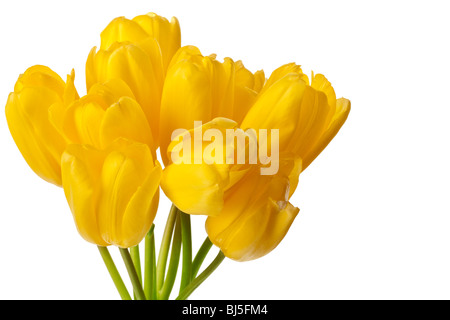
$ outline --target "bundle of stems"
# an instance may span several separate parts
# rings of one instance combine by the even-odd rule
[[[207,237],[192,260],[192,248],[191,224],[190,215],[183,212],[173,205],[168,216],[159,251],[158,260],[156,256],[154,229],[154,223],[145,237],[144,273],[142,273],[139,245],[129,248],[119,248],[120,253],[123,260],[133,288],[133,299],[138,300],[168,300],[172,292],[177,275],[180,258],[182,255],[182,265],[180,287],[176,300],[184,300],[212,274],[225,258],[224,254],[220,251],[212,262],[199,274],[198,273],[204,261],[212,246],[211,240]],[[109,273],[120,295],[123,300],[133,300],[126,287],[123,280],[116,267],[107,247],[97,246]]]

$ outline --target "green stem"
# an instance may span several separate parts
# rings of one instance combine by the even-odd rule
[[[173,205],[172,205],[166,224],[162,239],[158,258],[156,274],[156,281],[157,291],[161,290],[164,282],[165,272],[168,254],[169,252],[172,235],[174,228],[175,222],[178,215],[178,209]]]
[[[140,258],[139,245],[137,245],[135,246],[130,248],[130,254],[134,265],[139,279],[142,284],[142,278],[141,267]]]
[[[144,283],[144,292],[147,299],[154,300],[156,299],[156,265],[155,244],[154,229],[155,225],[153,224],[150,230],[147,234],[145,238],[145,260]]]
[[[180,292],[191,282],[192,276],[192,247],[191,228],[191,224],[190,215],[183,212],[179,210],[180,214],[181,225],[182,247],[183,251],[182,274],[180,286]]]
[[[98,246],[98,249],[101,255],[107,269],[120,295],[122,300],[131,300],[131,297],[113,261],[107,247]]]
[[[132,283],[133,287],[137,300],[146,300],[144,292],[137,273],[132,259],[128,250],[129,249],[123,248],[119,248],[121,255],[123,259],[129,275],[130,279]]]
[[[161,300],[167,300],[169,297],[173,287],[177,273],[180,255],[181,247],[181,231],[180,218],[178,214],[177,216],[176,223],[173,238],[173,242],[171,251],[171,255],[166,277],[165,277],[163,285],[161,289],[158,293],[159,294],[158,298]]]
[[[139,279],[139,281],[141,284],[142,286],[142,278],[141,267],[140,258],[139,245],[137,245],[135,246],[130,248],[130,254]],[[136,293],[134,293],[134,297],[136,300]]]
[[[206,280],[215,270],[221,263],[224,259],[225,258],[224,254],[220,251],[216,257],[206,269],[196,278],[182,291],[176,299],[177,300],[184,300],[188,298],[192,292]]]
[[[193,261],[192,266],[192,273],[191,278],[192,280],[196,277],[199,270],[203,262],[206,257],[212,246],[212,242],[210,240],[207,236],[202,245],[198,251]]]

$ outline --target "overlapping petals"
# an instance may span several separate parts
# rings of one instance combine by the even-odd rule
[[[222,250],[226,257],[239,261],[247,261],[259,258],[267,254],[275,248],[285,236],[298,213],[299,209],[295,207],[288,201],[289,189],[289,179],[285,174],[267,175],[261,175],[253,169],[242,180],[227,191],[224,195],[224,205],[219,215],[215,216],[209,216],[206,221],[206,231],[211,241]]]
[[[163,62],[164,70],[166,70],[173,56],[181,46],[181,34],[180,27],[177,17],[172,17],[170,21],[154,13],[150,13],[137,16],[130,20],[124,17],[119,17],[115,19],[105,28],[101,34],[101,41],[100,50],[106,50],[116,42],[128,42],[140,44],[149,38],[154,38],[159,45]]]
[[[9,95],[5,111],[8,124],[12,137],[27,163],[34,172],[43,179],[58,186],[62,184],[61,178],[60,159],[67,144],[66,140],[51,123],[48,116],[49,110],[54,104],[65,106],[69,105],[79,97],[74,85],[74,72],[67,76],[67,83],[63,79],[48,67],[38,65],[29,68],[20,76],[15,85],[14,91]]]
[[[54,124],[71,143],[80,144],[88,144],[97,148],[103,149],[107,147],[117,139],[121,137],[147,144],[154,154],[155,150],[155,144],[152,137],[152,132],[141,107],[134,99],[132,92],[122,80],[114,79],[103,83],[92,86],[88,94],[76,101],[66,108],[61,105],[54,105],[50,112],[50,116]]]
[[[216,138],[225,135],[226,130],[236,130],[237,134],[247,139],[244,148],[249,155],[249,146],[256,137],[238,128],[236,122],[222,118],[217,118],[199,128],[195,128],[174,140],[169,147],[169,157],[174,158],[173,153],[179,154],[181,149],[189,151],[195,142],[195,131],[199,129],[199,133],[203,138],[210,129],[223,133],[210,142],[203,142],[202,147],[179,163],[174,161],[164,169],[161,187],[178,208],[187,213],[208,215],[206,230],[211,241],[221,249],[227,257],[240,261],[244,261],[259,258],[274,249],[285,235],[299,210],[289,203],[291,179],[297,179],[301,168],[301,161],[297,159],[281,159],[279,171],[274,175],[261,175],[261,164],[251,164],[247,161],[238,164],[235,147],[227,148],[227,139],[221,141]],[[210,159],[209,148],[214,149],[214,159]],[[201,157],[201,163],[194,163],[195,157]],[[216,157],[218,150],[222,150],[220,157]]]
[[[154,39],[148,38],[147,44],[153,53],[149,54],[140,46],[130,43],[114,43],[109,49],[96,52],[94,47],[89,56],[86,65],[87,87],[89,91],[94,84],[105,82],[112,79],[119,79],[125,82],[132,91],[135,98],[142,108],[149,124],[152,129],[153,136],[157,139],[158,135],[160,102],[163,83],[163,77],[162,62],[158,45]]]
[[[161,96],[167,67],[176,51],[180,48],[181,37],[179,24],[177,18],[172,18],[171,23],[166,19],[150,12],[149,14],[138,16],[131,20],[122,17],[114,19],[101,33],[101,44],[99,50],[95,47],[91,50],[86,63],[86,82],[88,91],[95,84],[114,79],[121,79],[130,87],[137,101],[141,106],[151,127],[154,140],[157,144],[159,135],[159,123]]]
[[[159,186],[161,175],[161,168],[158,162],[154,159],[150,150],[147,145],[122,139],[118,139],[105,150],[100,150],[88,145],[70,145],[64,153],[61,160],[64,191],[79,232],[84,239],[97,245],[103,246],[114,245],[126,248],[137,245],[149,230],[151,226],[157,210],[159,195]]]
[[[182,128],[189,130],[193,128],[194,121],[201,121],[205,123],[217,117],[228,118],[240,123],[246,113],[252,105],[264,81],[264,74],[261,70],[253,74],[245,68],[241,61],[235,62],[230,58],[225,58],[223,62],[219,62],[214,55],[208,56],[203,56],[197,47],[187,46],[180,49],[173,58],[168,70],[162,95],[160,125],[160,143],[163,161],[166,165],[169,160],[164,152],[170,143],[172,132],[177,129]]]
[[[350,111],[350,101],[344,98],[336,99],[336,95],[329,81],[322,74],[314,75],[310,86],[307,78],[298,66],[297,69],[292,63],[276,70],[269,79],[254,104],[245,117],[241,125],[243,129],[247,128],[260,129],[280,129],[280,154],[291,154],[303,160],[303,170],[307,168],[328,144],[337,133],[347,118]]]
[[[220,213],[223,207],[223,199],[225,190],[242,177],[248,169],[248,165],[235,164],[235,150],[234,143],[227,144],[211,136],[211,143],[202,143],[197,137],[203,138],[206,132],[214,130],[222,137],[226,137],[226,130],[238,130],[236,135],[241,135],[249,141],[250,137],[243,131],[238,129],[236,122],[225,118],[217,118],[199,127],[185,131],[173,139],[168,149],[168,157],[174,162],[165,167],[162,187],[165,193],[179,209],[190,214],[211,215],[215,216]],[[202,144],[198,148],[194,145],[198,143]]]

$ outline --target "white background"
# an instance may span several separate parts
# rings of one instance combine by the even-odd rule
[[[284,240],[272,253],[256,261],[241,263],[228,260],[192,295],[191,299],[450,299],[450,156],[449,149],[450,127],[450,33],[447,1],[147,1],[1,1],[0,100],[4,104],[20,73],[33,64],[47,65],[64,77],[74,67],[76,71],[76,85],[81,95],[85,93],[84,65],[89,49],[100,42],[99,33],[116,16],[132,17],[152,11],[167,17],[177,16],[181,24],[183,45],[195,44],[206,54],[217,53],[219,58],[229,56],[236,60],[241,59],[250,70],[265,69],[267,76],[275,68],[287,62],[297,62],[308,75],[310,71],[325,74],[332,83],[339,97],[343,96],[352,100],[352,111],[344,127],[328,147],[302,175],[299,186],[291,202],[302,210]],[[119,299],[95,246],[84,241],[78,234],[62,191],[38,178],[28,167],[10,137],[3,111],[0,117],[0,299]],[[156,222],[159,241],[170,202],[163,197]],[[204,218],[194,218],[194,243],[199,246],[205,235],[203,227]],[[118,251],[111,248],[118,265],[129,285]]]

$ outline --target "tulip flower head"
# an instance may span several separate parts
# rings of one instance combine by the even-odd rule
[[[291,154],[302,159],[304,171],[335,136],[347,118],[350,111],[350,101],[344,98],[336,99],[336,95],[329,81],[321,74],[313,75],[311,85],[299,67],[294,64],[289,64],[279,68],[272,73],[253,106],[246,115],[240,127],[258,129],[262,128],[269,129],[276,128],[280,129],[280,153]]]
[[[264,164],[256,162],[252,164],[249,157],[244,157],[245,161],[239,163],[238,156],[233,152],[245,150],[249,156],[254,145],[255,134],[245,132],[237,128],[237,122],[223,118],[217,118],[203,125],[200,131],[203,137],[209,136],[209,130],[216,130],[216,139],[206,141],[199,150],[195,150],[195,134],[196,128],[182,134],[183,140],[178,136],[169,147],[169,154],[173,158],[172,152],[178,154],[182,148],[182,162],[174,161],[164,169],[161,187],[178,208],[187,213],[208,215],[206,229],[212,242],[218,246],[227,257],[241,261],[255,259],[268,253],[281,241],[299,210],[288,203],[290,182],[298,177],[302,162],[291,159],[275,159],[281,171],[267,176],[261,168]],[[224,133],[231,129],[236,130],[246,141],[242,148],[237,148],[234,139],[217,140],[217,132]],[[195,164],[196,156],[202,160]],[[185,155],[193,149],[193,154]]]
[[[146,119],[144,112],[135,99],[131,90],[121,79],[114,79],[102,83],[98,83],[92,86],[87,95],[82,97],[67,107],[60,105],[55,105],[50,111],[50,115],[54,124],[66,138],[69,141],[74,144],[87,144],[100,149],[106,148],[118,138],[125,138],[147,144],[155,157],[156,148],[150,127]]]
[[[158,205],[159,195],[159,186],[161,174],[161,165],[153,158],[152,153],[147,145],[123,139],[118,139],[105,150],[100,150],[88,145],[70,145],[62,156],[62,174],[64,191],[75,221],[78,230],[84,239],[100,246],[114,245],[125,248],[137,245],[149,230],[153,222]]]
[[[19,150],[32,170],[43,179],[58,186],[62,186],[60,162],[61,156],[67,144],[67,140],[56,130],[49,117],[49,110],[55,105],[68,106],[79,97],[74,85],[74,72],[67,76],[67,82],[62,81],[61,77],[49,68],[44,66],[37,65],[27,69],[19,78],[15,84],[14,91],[9,95],[5,110],[7,122],[12,136]]]
[[[144,15],[140,15],[130,20],[124,17],[120,17],[113,19],[109,25],[105,28],[101,34],[101,44],[100,49],[104,50],[107,49],[116,42],[122,42],[141,43],[149,38],[155,39],[160,48],[164,68],[166,70],[172,58],[181,45],[181,35],[179,22],[176,17],[172,17],[170,22],[165,18],[153,13],[149,13]]]
[[[235,121],[239,124],[254,101],[264,81],[264,74],[261,70],[253,74],[245,68],[241,61],[235,62],[230,58],[225,58],[223,62],[219,62],[214,55],[203,56],[198,48],[191,46],[181,48],[174,56],[167,72],[161,103],[160,138],[161,154],[163,162],[167,165],[169,161],[165,152],[170,143],[173,131],[182,128],[188,130],[192,129],[195,121],[206,123],[218,117],[228,118]]]
[[[181,36],[178,20],[173,17],[171,23],[166,19],[150,12],[146,15],[138,16],[131,20],[122,17],[114,19],[101,33],[101,44],[99,50],[95,47],[91,50],[86,63],[86,81],[88,92],[94,84],[103,82],[113,79],[122,79],[132,91],[135,98],[142,108],[150,125],[155,142],[158,142],[159,132],[160,102],[166,69],[174,54],[180,47]]]

